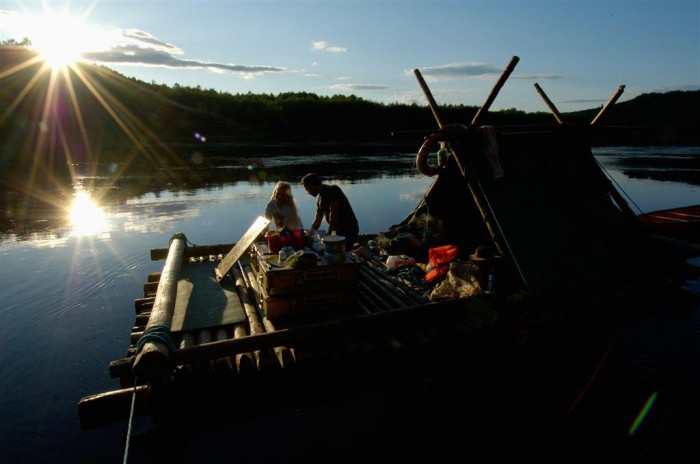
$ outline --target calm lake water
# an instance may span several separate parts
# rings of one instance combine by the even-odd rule
[[[166,248],[173,233],[183,232],[193,244],[234,243],[262,212],[277,179],[291,181],[301,217],[307,226],[313,218],[313,200],[298,184],[304,171],[334,172],[330,182],[341,186],[354,206],[362,233],[378,233],[406,218],[433,181],[415,172],[412,153],[388,157],[374,156],[277,157],[239,161],[217,160],[215,169],[230,174],[230,179],[182,188],[163,187],[153,191],[137,179],[117,184],[106,178],[77,178],[73,192],[46,192],[65,208],[34,211],[26,221],[5,221],[0,232],[0,428],[0,463],[123,462],[126,423],[122,422],[95,430],[81,431],[76,406],[83,396],[118,388],[118,380],[109,378],[108,362],[124,357],[134,319],[134,300],[141,297],[147,274],[160,271],[163,263],[150,261],[149,254],[151,248]],[[700,306],[689,313],[656,316],[618,328],[611,339],[597,333],[574,353],[560,353],[556,360],[550,356],[525,374],[533,386],[563,366],[549,363],[589,360],[590,374],[606,352],[608,372],[613,369],[648,380],[648,384],[636,383],[636,378],[616,378],[620,388],[657,390],[670,423],[684,408],[697,407],[700,394]],[[594,154],[616,184],[634,201],[633,207],[646,211],[700,203],[700,147],[595,148]],[[692,423],[679,434],[698,432],[696,408]],[[4,204],[9,209],[21,204],[10,195]],[[593,384],[591,396],[603,395]],[[605,423],[604,416],[592,418]],[[578,409],[590,406],[583,402]]]

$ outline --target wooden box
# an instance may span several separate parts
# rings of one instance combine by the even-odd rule
[[[298,269],[290,267],[276,267],[269,262],[277,262],[276,255],[266,253],[268,244],[258,243],[253,246],[253,252],[251,258],[251,267],[258,277],[262,288],[271,296],[290,294],[316,294],[338,290],[355,290],[357,286],[360,263],[347,258],[345,262],[341,263],[326,264],[319,258],[316,266]]]
[[[356,288],[332,291],[300,293],[294,294],[286,294],[271,296],[263,289],[261,297],[261,305],[266,318],[273,320],[294,315],[314,314],[331,316],[349,312],[357,308],[358,304],[358,294]]]

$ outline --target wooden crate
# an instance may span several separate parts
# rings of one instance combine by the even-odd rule
[[[254,244],[251,256],[251,268],[259,278],[259,282],[270,296],[293,294],[307,294],[356,289],[359,276],[359,262],[355,262],[348,259],[343,263],[325,264],[319,259],[318,264],[313,267],[298,269],[287,267],[278,268],[270,265],[269,261],[275,261],[275,256],[264,252],[268,250],[266,244]]]
[[[270,296],[263,288],[261,298],[261,304],[265,317],[274,320],[295,315],[309,315],[313,314],[324,315],[338,315],[358,308],[358,296],[356,287],[334,291],[312,292]]]

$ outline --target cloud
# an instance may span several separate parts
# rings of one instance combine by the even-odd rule
[[[312,44],[314,50],[324,51],[332,53],[344,53],[348,50],[346,47],[334,46],[329,46],[326,41],[316,41]]]
[[[147,32],[135,29],[121,30],[118,43],[99,50],[80,53],[83,59],[102,64],[114,64],[163,67],[178,69],[204,69],[214,72],[228,72],[241,75],[246,78],[252,78],[257,75],[267,73],[288,72],[287,68],[272,66],[234,64],[185,59],[179,57],[185,53],[179,47],[162,41]]]
[[[158,50],[172,54],[183,54],[183,51],[179,47],[160,41],[152,35],[144,31],[136,29],[129,29],[122,32],[122,37],[127,41],[149,45]]]
[[[108,50],[83,53],[82,57],[90,61],[101,63],[167,67],[179,69],[207,69],[212,71],[227,72],[246,75],[288,71],[284,68],[271,66],[249,65],[231,64],[181,59],[169,53],[154,49],[145,48],[132,45],[115,46]]]
[[[510,79],[533,80],[557,80],[562,78],[561,76],[549,74],[511,74]]]
[[[461,62],[438,66],[420,68],[420,72],[423,77],[427,79],[438,80],[451,79],[465,77],[479,77],[490,76],[495,74],[499,74],[501,70],[491,65],[485,63],[473,62]],[[406,75],[413,75],[413,70],[403,70]]]
[[[383,85],[369,84],[333,84],[330,88],[334,90],[344,90],[348,91],[361,90],[384,90],[389,87]]]
[[[421,74],[426,80],[433,81],[463,78],[491,78],[502,73],[502,69],[486,63],[478,62],[459,62],[439,66],[419,68]],[[516,79],[530,79],[551,80],[561,78],[559,76],[548,74],[514,74],[509,77]],[[404,70],[405,75],[413,75],[414,70]]]

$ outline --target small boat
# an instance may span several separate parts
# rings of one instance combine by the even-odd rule
[[[654,211],[641,214],[637,216],[639,221],[646,230],[658,235],[696,242],[700,242],[700,205],[694,205]]]
[[[151,413],[176,421],[212,410],[228,417],[250,417],[318,395],[343,394],[341,387],[376,382],[392,367],[440,369],[474,356],[474,346],[494,346],[526,343],[528,336],[555,320],[619,317],[636,310],[635,302],[681,298],[687,259],[700,253],[698,245],[672,246],[649,233],[595,162],[588,140],[599,125],[564,124],[520,126],[492,126],[482,124],[489,106],[517,61],[515,56],[470,124],[444,124],[424,81],[416,71],[439,128],[426,131],[415,161],[422,173],[436,178],[419,203],[402,221],[352,250],[334,250],[333,260],[304,243],[296,246],[312,257],[304,261],[298,253],[283,262],[263,234],[269,222],[259,217],[236,242],[192,247],[185,234],[175,234],[166,248],[151,250],[151,259],[164,261],[162,272],[148,276],[143,297],[134,301],[135,323],[124,358],[110,362],[110,376],[120,381],[119,389],[82,397],[77,408],[84,429]],[[446,149],[439,163],[428,162],[433,152]],[[343,378],[330,389],[322,387],[336,378]]]

